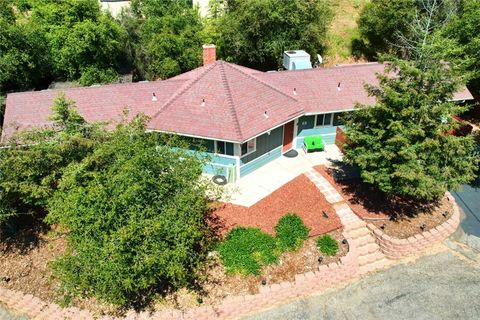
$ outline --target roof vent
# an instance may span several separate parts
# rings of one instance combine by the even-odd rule
[[[268,116],[267,111],[265,111],[264,114],[265,119],[268,119],[269,118],[269,114]]]
[[[202,99],[202,101],[201,106],[204,107],[205,105],[205,99]]]
[[[338,82],[337,89],[339,91],[341,91],[341,82]]]
[[[152,93],[152,101],[154,102],[158,100],[155,93]]]
[[[297,91],[295,87],[293,90],[293,94],[296,95],[297,95]]]

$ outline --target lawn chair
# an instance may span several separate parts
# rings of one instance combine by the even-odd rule
[[[322,151],[324,150],[324,146],[323,141],[321,136],[317,135],[318,136],[308,136],[304,138],[303,147],[303,149],[305,153],[318,151]]]

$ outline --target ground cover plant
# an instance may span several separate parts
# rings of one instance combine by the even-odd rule
[[[281,218],[278,223],[275,227],[276,234],[276,238],[278,245],[282,251],[294,251],[300,248],[305,240],[308,238],[309,231],[302,221],[299,216],[293,213],[289,213]]]
[[[256,275],[260,274],[261,268],[265,266],[277,262],[280,252],[277,248],[275,240],[272,236],[263,232],[257,228],[251,228],[237,227],[229,232],[224,242],[219,245],[218,250],[225,266],[227,272],[234,273],[238,273],[246,275]]]
[[[329,235],[325,235],[318,238],[316,243],[318,248],[321,252],[327,256],[335,256],[339,249],[339,247],[338,242]]]
[[[237,227],[231,230],[227,235],[224,241],[219,244],[218,250],[228,273],[238,273],[246,275],[259,275],[262,268],[278,261],[279,256],[284,252],[297,250],[301,247],[308,236],[308,229],[296,214],[290,213],[281,218],[275,228],[277,232],[276,236],[274,237],[262,231],[258,228],[253,228]]]

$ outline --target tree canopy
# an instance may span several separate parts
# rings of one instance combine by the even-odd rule
[[[458,125],[452,116],[461,114],[466,108],[451,101],[461,82],[448,65],[434,60],[427,69],[423,63],[420,68],[417,62],[393,59],[385,73],[379,75],[379,87],[367,86],[368,93],[378,101],[372,106],[358,105],[355,112],[351,113],[346,122],[346,130],[347,144],[345,148],[345,156],[347,161],[358,166],[363,180],[376,186],[386,194],[420,200],[436,200],[448,190],[459,186],[474,179],[479,159],[475,152],[475,144],[472,137],[457,137],[448,133]]]
[[[44,87],[53,79],[77,81],[84,85],[114,81],[118,76],[117,71],[120,63],[124,57],[124,44],[126,40],[126,31],[108,14],[101,11],[97,0],[86,0],[82,1],[68,0],[55,1],[51,0],[2,0],[2,8],[0,12],[0,92],[22,89]]]
[[[471,83],[478,93],[480,89],[480,25],[480,2],[475,0],[464,0],[459,15],[453,18],[450,24],[445,28],[444,35],[447,39],[453,40],[450,46],[446,47],[447,51],[446,55],[449,61],[453,61],[460,65],[463,71],[466,72]],[[445,41],[444,48],[445,50]]]
[[[363,41],[367,56],[371,58],[378,58],[379,55],[387,53],[394,54],[402,58],[412,59],[412,49],[416,48],[425,41],[425,35],[428,35],[445,27],[452,18],[457,14],[461,0],[399,0],[395,1],[383,0],[373,0],[364,7],[358,22],[360,31]]]
[[[176,1],[132,0],[132,14],[125,14],[122,19],[122,23],[129,33],[130,45],[129,45],[138,78],[153,79],[164,79],[195,68],[199,66],[201,62],[202,31],[203,27],[200,17],[196,9],[191,6],[188,1]]]
[[[214,22],[215,28],[214,42],[218,45],[220,57],[228,61],[263,70],[269,70],[276,69],[281,66],[282,53],[286,50],[299,49],[304,49],[314,57],[318,53],[322,53],[325,47],[326,33],[332,17],[332,13],[328,1],[320,0],[298,0],[286,1],[264,0],[248,0],[244,1],[228,0],[223,2],[224,13],[219,15]]]

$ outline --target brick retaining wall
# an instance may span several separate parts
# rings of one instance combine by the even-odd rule
[[[399,259],[423,250],[432,245],[441,242],[453,233],[458,227],[460,220],[460,214],[458,206],[453,196],[449,193],[447,193],[447,198],[453,203],[453,214],[449,219],[440,225],[434,228],[416,235],[403,239],[395,238],[388,235],[371,223],[367,223],[367,226],[371,231],[375,237],[380,249],[388,259]]]

